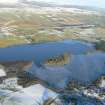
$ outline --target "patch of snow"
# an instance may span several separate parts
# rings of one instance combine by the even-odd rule
[[[6,74],[4,70],[0,68],[0,77],[6,76]]]
[[[2,84],[0,84],[0,88],[3,89],[18,90],[22,89],[22,87],[18,85],[17,80],[17,78],[7,78],[9,79],[4,79]]]
[[[101,88],[105,88],[105,80],[101,80],[100,86]]]
[[[48,89],[47,89],[39,84],[37,84],[32,86],[31,86],[27,88],[24,88],[20,91],[16,92],[12,94],[10,94],[10,96],[5,99],[3,103],[3,105],[13,105],[11,104],[15,105],[13,104],[18,105],[39,105],[39,103],[43,104],[44,101],[50,98],[56,99],[55,98],[59,95],[54,92]]]
[[[47,89],[41,85],[39,84],[35,84],[37,85],[34,85],[30,87],[23,89],[23,92],[26,93],[36,99],[39,99],[40,98],[44,100],[45,99],[49,97],[55,98],[56,96],[57,98],[57,94],[52,91],[48,89]]]

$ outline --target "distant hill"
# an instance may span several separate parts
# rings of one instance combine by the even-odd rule
[[[11,4],[6,3],[8,4],[0,4],[0,8],[14,8],[27,7],[37,8],[44,7],[52,7],[50,8],[54,7],[57,8],[55,7],[69,8],[75,8],[79,9],[92,11],[96,11],[100,12],[105,13],[105,9],[101,8],[91,7],[85,6],[71,5],[61,5],[52,3],[48,3],[37,1],[39,2],[35,1],[22,0],[18,0],[18,2]]]

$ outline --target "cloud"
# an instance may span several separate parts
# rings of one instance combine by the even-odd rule
[[[27,0],[30,1],[34,1],[47,2],[52,2],[58,4],[63,4],[76,5],[89,6],[99,7],[102,8],[100,7],[105,8],[105,0]]]
[[[37,1],[37,2],[51,2],[51,3],[56,3],[56,4],[69,4],[69,5],[95,6],[95,7],[100,7],[100,8],[102,7],[102,8],[105,8],[105,0],[27,0],[27,1]],[[21,1],[21,0],[0,0],[0,3],[17,3],[18,1]],[[24,1],[22,0],[22,1]]]
[[[17,0],[0,0],[0,3],[8,3],[12,4],[13,3],[17,3],[19,1]]]

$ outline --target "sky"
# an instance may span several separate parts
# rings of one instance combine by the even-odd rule
[[[18,2],[18,0],[0,0],[0,3],[14,3]]]
[[[105,8],[105,0],[26,0],[29,1],[36,1],[45,2],[49,2],[47,3],[52,2],[58,4],[64,4],[77,5],[88,6],[92,6],[101,8]],[[20,0],[0,0],[0,3],[16,3]]]

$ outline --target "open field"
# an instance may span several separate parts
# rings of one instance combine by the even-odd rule
[[[5,47],[13,45],[21,44],[26,43],[34,43],[45,42],[62,40],[67,39],[74,39],[87,41],[91,42],[95,42],[100,40],[101,39],[105,40],[105,17],[103,14],[85,13],[77,13],[69,11],[49,11],[47,12],[43,10],[40,10],[38,13],[37,9],[29,10],[23,10],[19,9],[9,10],[3,9],[5,10],[0,10],[0,47]]]

